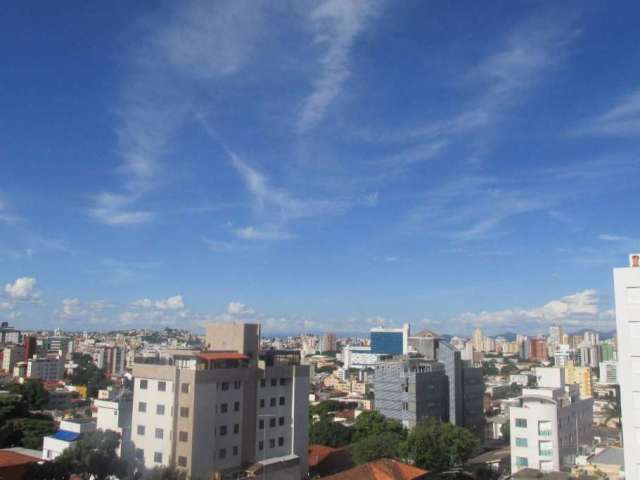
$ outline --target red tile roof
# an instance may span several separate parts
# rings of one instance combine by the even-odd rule
[[[0,468],[13,467],[17,466],[26,465],[40,461],[40,459],[30,456],[10,451],[0,450]]]
[[[318,444],[313,444],[309,446],[308,455],[309,467],[312,468],[316,466],[323,461],[330,455],[333,453],[341,451],[343,449],[326,446]]]
[[[227,360],[246,360],[249,358],[245,355],[237,352],[203,352],[198,355],[201,359],[208,361]]]
[[[324,478],[324,480],[420,480],[426,478],[427,471],[412,466],[392,459],[381,459],[376,461],[364,464],[342,472]]]

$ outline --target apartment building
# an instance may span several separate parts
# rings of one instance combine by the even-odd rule
[[[108,430],[113,431],[119,434],[121,440],[118,449],[118,454],[126,459],[132,457],[133,447],[131,440],[131,430],[133,403],[132,392],[125,390],[117,391],[112,387],[108,387],[107,389],[98,391],[98,397],[93,404],[96,412],[97,430]]]
[[[64,360],[60,356],[35,356],[27,361],[27,370],[26,375],[30,378],[37,378],[46,381],[57,381],[62,379],[64,375]]]
[[[25,351],[23,345],[14,345],[3,348],[2,364],[2,368],[5,372],[10,373],[12,372],[16,363],[23,361],[25,355]]]
[[[575,458],[581,446],[591,445],[593,438],[593,398],[581,399],[578,385],[567,385],[565,381],[565,373],[563,368],[536,368],[538,388],[525,388],[518,399],[518,405],[510,407],[511,467],[513,473],[525,468],[532,468],[547,471],[567,470],[575,464]]]
[[[618,379],[620,386],[622,416],[624,420],[623,437],[625,472],[628,478],[640,478],[640,253],[629,255],[629,267],[614,269],[614,285],[618,349],[617,353],[618,363]]]
[[[599,372],[599,383],[606,385],[618,385],[618,361],[604,361],[600,363]]]
[[[206,342],[208,351],[175,351],[162,358],[145,360],[133,365],[134,387],[132,426],[132,440],[135,459],[139,465],[149,468],[172,464],[190,475],[210,476],[217,473],[221,478],[232,478],[256,465],[278,457],[291,468],[291,461],[297,465],[300,479],[307,471],[309,369],[301,364],[298,351],[259,351],[260,325],[234,323],[212,325],[207,330]]]
[[[441,362],[429,361],[419,358],[401,358],[403,359],[385,361],[376,366],[374,382],[375,394],[375,409],[388,418],[400,421],[406,428],[413,428],[426,417],[447,418],[448,413],[447,392],[447,383],[444,366]]]

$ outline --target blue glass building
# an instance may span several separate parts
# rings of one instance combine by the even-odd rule
[[[400,355],[407,353],[407,346],[409,330],[407,324],[402,328],[374,328],[370,330],[370,337],[371,353],[377,354]]]

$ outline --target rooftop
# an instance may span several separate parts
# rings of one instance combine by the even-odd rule
[[[420,480],[426,478],[427,471],[412,466],[392,459],[381,459],[376,461],[364,464],[336,474],[324,478],[327,480]]]
[[[225,351],[220,352],[202,352],[197,356],[202,359],[207,361],[230,360],[248,360],[248,357],[245,355],[237,352]]]
[[[15,467],[29,464],[38,462],[40,459],[29,455],[25,455],[14,451],[4,449],[0,451],[0,468]]]
[[[589,459],[589,463],[594,464],[616,465],[622,467],[624,464],[624,452],[623,448],[615,447],[608,447],[597,454],[593,456]]]

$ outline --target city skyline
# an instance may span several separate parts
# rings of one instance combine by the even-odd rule
[[[123,5],[82,5],[64,12],[51,5],[8,5],[0,22],[0,52],[12,67],[4,74],[0,198],[0,318],[24,329],[101,330],[165,326],[194,329],[209,321],[238,320],[263,323],[266,332],[295,333],[308,331],[365,332],[379,323],[452,333],[546,332],[555,323],[569,331],[584,328],[615,329],[611,268],[626,265],[628,252],[639,251],[638,228],[627,213],[640,169],[636,151],[640,126],[640,86],[635,21],[640,8],[630,1],[613,10],[598,2],[546,5],[518,2],[502,5],[328,1],[293,5],[235,2]]]

